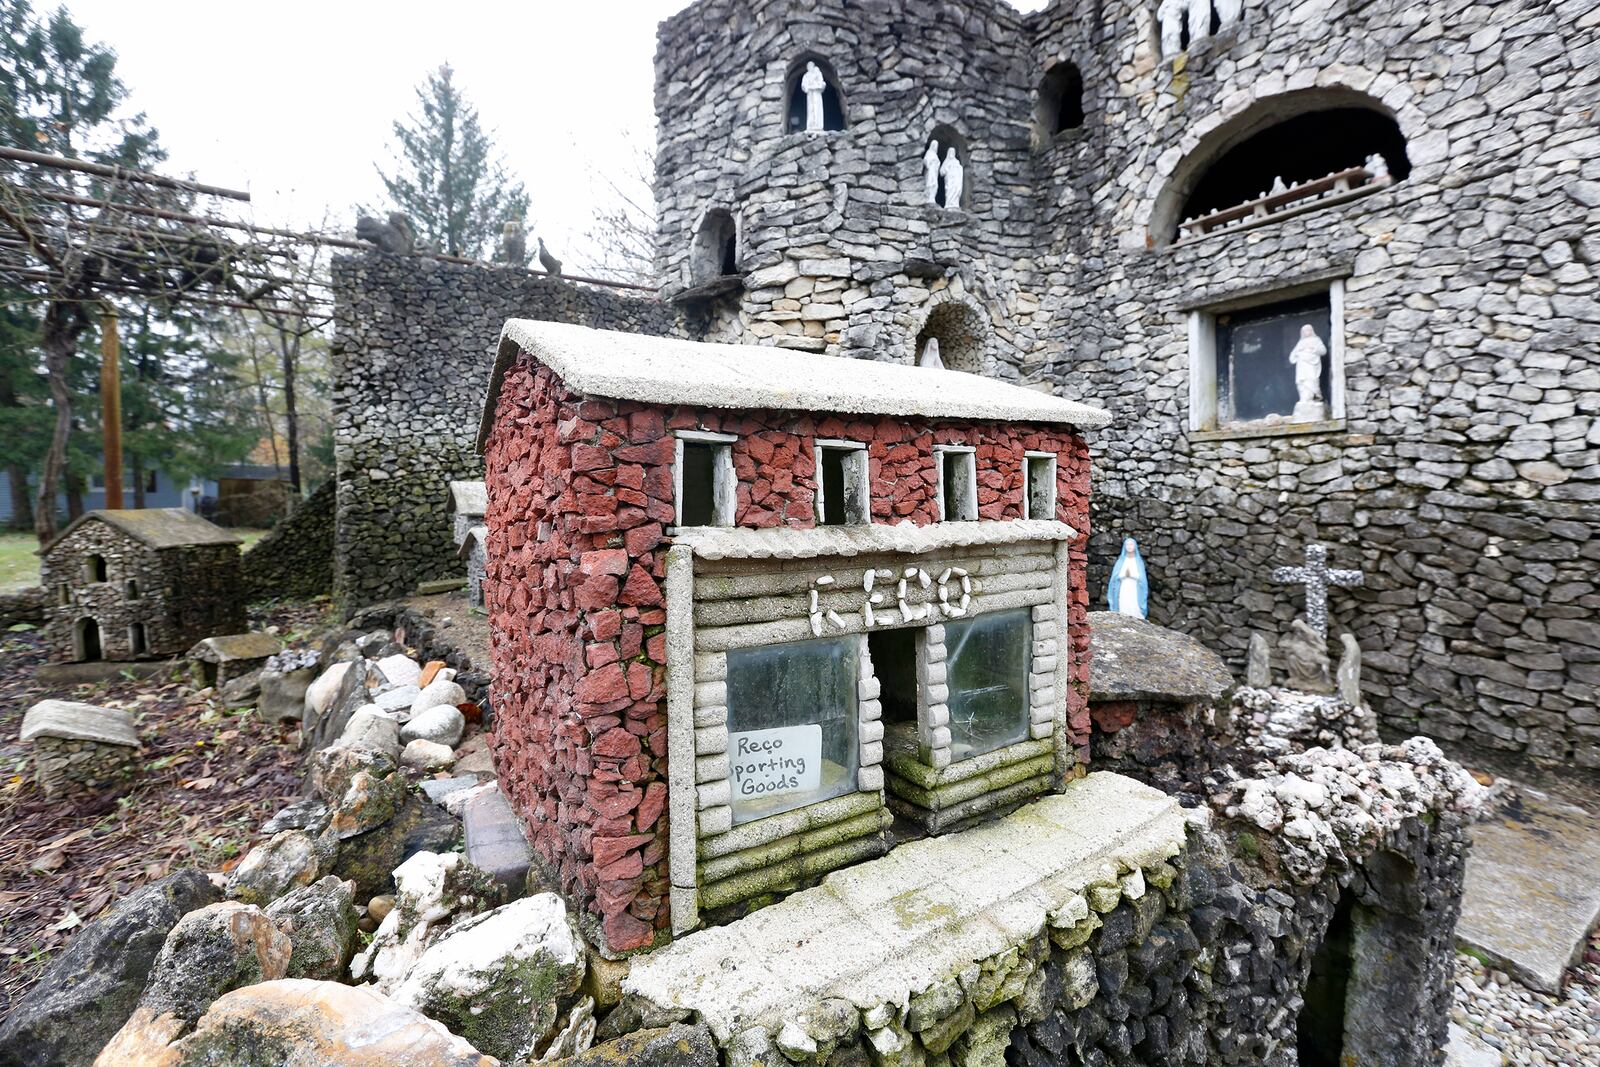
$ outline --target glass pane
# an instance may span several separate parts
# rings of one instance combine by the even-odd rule
[[[734,823],[743,823],[855,791],[858,765],[857,723],[858,637],[783,644],[729,652],[727,685],[730,769]]]
[[[960,760],[1025,740],[1029,732],[1028,671],[1031,649],[1031,615],[1027,609],[992,614],[945,624],[947,664],[948,701],[953,759]]]
[[[1323,343],[1331,348],[1331,316],[1326,296],[1291,302],[1223,317],[1219,322],[1219,390],[1234,421],[1252,421],[1271,415],[1291,415],[1298,399],[1294,370],[1288,356],[1299,340],[1302,326],[1311,325]],[[1331,370],[1328,358],[1323,359],[1322,396],[1329,397]]]
[[[685,526],[707,526],[715,524],[714,489],[716,444],[684,441],[683,445],[682,498],[680,506],[679,524]]]

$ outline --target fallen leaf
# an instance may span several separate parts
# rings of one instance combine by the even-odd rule
[[[30,866],[32,870],[41,873],[48,873],[56,870],[63,866],[66,860],[65,854],[57,850],[42,853]]]
[[[205,777],[195,779],[187,780],[181,783],[183,788],[195,791],[204,791],[209,790],[215,786],[217,782],[216,777]]]
[[[81,926],[83,921],[76,911],[70,909],[65,916],[57,923],[48,928],[52,931],[59,932],[69,930]]]

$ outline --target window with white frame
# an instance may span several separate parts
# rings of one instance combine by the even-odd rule
[[[1025,479],[1023,503],[1023,518],[1028,519],[1054,520],[1056,512],[1056,477],[1057,457],[1053,453],[1028,451],[1024,457],[1024,469]]]
[[[1190,312],[1191,396],[1191,431],[1280,432],[1299,426],[1318,426],[1341,420],[1345,417],[1343,282],[1338,280],[1305,290],[1247,302],[1235,302]]]
[[[975,455],[972,446],[935,446],[938,476],[939,521],[972,521],[978,518]]]
[[[819,525],[845,525],[870,523],[869,461],[866,445],[855,442],[819,439],[816,443],[816,469],[817,473],[816,518]]]
[[[677,506],[676,511],[677,525],[681,527],[714,526],[732,526],[734,522],[737,484],[732,461],[732,443],[737,439],[732,435],[695,431],[680,431],[677,436],[677,460],[674,471]]]

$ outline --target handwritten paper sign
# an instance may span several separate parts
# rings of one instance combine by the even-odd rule
[[[729,750],[734,793],[737,797],[747,799],[816,790],[820,785],[822,729],[817,723],[800,726],[735,733],[731,734]]]

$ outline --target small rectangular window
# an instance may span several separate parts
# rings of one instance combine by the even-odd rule
[[[727,435],[687,432],[679,435],[676,475],[677,489],[677,525],[684,527],[733,525],[736,493],[731,444],[735,438]]]
[[[1026,519],[1050,520],[1056,518],[1056,455],[1030,452],[1024,456],[1025,476],[1025,488],[1023,514]]]
[[[851,442],[819,441],[817,447],[817,522],[822,525],[866,524],[870,522],[869,460],[866,446]]]
[[[945,623],[945,634],[949,721],[953,759],[961,760],[1016,743],[1028,738],[1030,717],[1028,680],[1032,636],[1031,611],[1023,609]]]
[[[936,457],[939,463],[939,517],[941,521],[971,521],[977,519],[976,480],[974,449],[955,446],[936,448]]]

